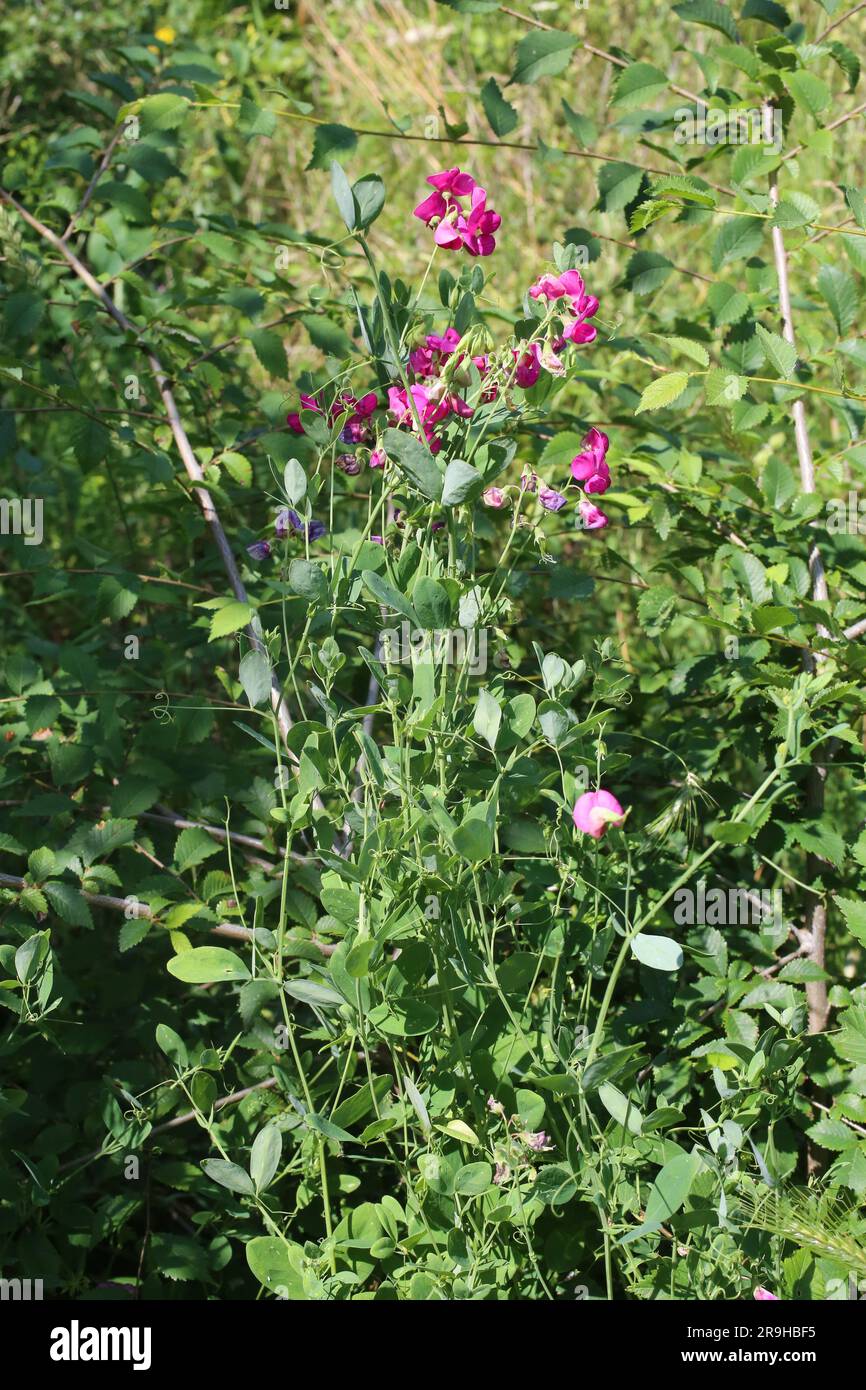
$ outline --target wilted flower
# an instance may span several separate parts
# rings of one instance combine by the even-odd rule
[[[360,473],[361,469],[361,464],[354,454],[349,453],[345,453],[336,457],[335,462],[337,467],[348,476],[354,476]]]
[[[498,1101],[491,1095],[487,1097],[486,1106],[489,1112],[502,1115],[504,1112],[504,1105]]]
[[[603,789],[597,791],[584,793],[576,802],[573,812],[573,820],[577,829],[595,839],[601,839],[609,826],[622,824],[624,813],[620,804],[611,793]]]
[[[566,369],[558,354],[564,344],[564,340],[560,339],[555,342],[545,342],[539,352],[539,363],[549,374],[559,377],[565,376]]]
[[[704,807],[711,807],[717,804],[714,799],[703,787],[698,777],[691,770],[687,770],[683,783],[676,785],[676,792],[672,800],[652,822],[645,827],[648,834],[663,838],[674,829],[680,828],[690,841],[694,838],[701,826],[706,815],[698,815],[699,803],[703,803]]]
[[[609,520],[605,513],[593,503],[581,498],[578,504],[578,510],[582,519],[583,528],[587,530],[603,529],[609,524]]]
[[[503,1162],[497,1162],[494,1169],[493,1180],[494,1184],[500,1185],[507,1181],[510,1176],[511,1171],[509,1165]]]
[[[542,506],[547,510],[557,512],[566,505],[566,499],[564,495],[545,485],[540,487],[538,495]]]
[[[271,547],[268,541],[262,540],[254,543],[246,547],[248,554],[254,559],[258,561],[262,561],[268,558],[271,553]]]

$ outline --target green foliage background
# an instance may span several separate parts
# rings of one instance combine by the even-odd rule
[[[759,1283],[785,1297],[828,1298],[866,1274],[860,1203],[866,1184],[866,1049],[862,637],[866,573],[858,521],[866,354],[858,327],[866,260],[860,15],[816,3],[634,5],[626,33],[605,6],[502,7],[487,0],[141,8],[68,6],[8,3],[0,17],[1,494],[44,499],[44,543],[3,534],[0,1030],[0,1275],[43,1278],[52,1297],[395,1299],[748,1298]],[[526,289],[553,260],[560,269],[585,248],[587,286],[601,299],[598,342],[492,422],[486,465],[514,484],[524,467],[560,485],[590,425],[611,434],[610,530],[576,531],[572,512],[533,515],[504,561],[505,519],[469,500],[434,532],[438,512],[402,472],[341,474],[337,432],[307,417],[303,439],[285,428],[301,390],[340,380],[359,394],[395,378],[382,305],[408,338],[453,321],[503,344],[526,334]],[[471,598],[506,658],[482,677],[429,682],[376,664],[383,607],[445,627]],[[504,218],[493,258],[439,261],[417,298],[431,239],[411,213],[429,172],[456,163],[472,171]],[[774,105],[784,124],[783,147],[679,145],[676,121],[695,95],[725,110]],[[781,891],[785,920],[774,928],[677,921],[671,889],[705,879],[726,888]],[[156,352],[244,579],[250,603],[238,601],[190,484],[144,347]],[[307,553],[297,536],[262,564],[245,547],[270,532],[293,456],[330,534]],[[335,158],[353,180],[378,173],[387,197],[367,236],[384,284],[339,219],[329,169]],[[570,822],[581,768],[630,808],[625,827],[589,847]],[[295,720],[285,747],[271,719],[248,621],[257,620]],[[125,331],[23,210],[62,241],[140,332]],[[797,344],[785,342],[771,228],[782,230]],[[791,416],[804,401],[818,490],[804,489]],[[830,597],[816,596],[808,559],[819,545]],[[854,528],[827,521],[854,494]],[[374,352],[361,342],[354,293],[366,311]],[[377,546],[390,503],[405,514]],[[826,954],[811,933],[827,911]]]

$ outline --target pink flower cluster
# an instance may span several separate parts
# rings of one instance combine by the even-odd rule
[[[567,270],[559,276],[544,273],[529,290],[530,297],[537,299],[544,298],[550,301],[567,300],[568,306],[563,315],[563,331],[554,348],[558,353],[567,340],[577,344],[591,343],[597,336],[597,329],[585,321],[595,315],[599,307],[599,299],[586,293],[583,279],[577,270]]]
[[[460,334],[455,328],[449,327],[443,335],[427,335],[424,346],[415,347],[409,354],[409,365],[413,373],[419,377],[425,377],[438,375],[447,358],[453,353],[460,341]]]
[[[442,448],[442,441],[436,434],[436,427],[452,413],[464,419],[472,415],[472,409],[457,395],[442,389],[440,382],[428,387],[417,383],[410,386],[408,394],[405,388],[390,387],[388,393],[388,408],[397,426],[412,429],[416,428],[416,413],[420,419],[431,453],[436,453]]]
[[[429,227],[435,225],[434,240],[437,245],[450,250],[466,249],[471,256],[487,256],[495,249],[495,234],[501,223],[500,215],[486,206],[486,193],[469,174],[456,167],[428,176],[426,181],[435,189],[414,210],[414,214]],[[469,198],[469,210],[463,207],[463,200]]]
[[[409,389],[393,386],[389,390],[389,411],[398,427],[417,429],[415,413],[420,417],[426,438],[432,453],[437,453],[443,445],[435,430],[451,415],[467,419],[474,411],[442,378],[443,369],[453,362],[460,371],[460,363],[468,363],[467,355],[459,350],[462,335],[450,326],[442,335],[428,334],[423,344],[413,348],[409,355],[409,368],[416,379]],[[471,357],[471,361],[483,378],[489,369],[489,357],[485,354]],[[481,392],[481,399],[486,402],[496,398],[497,388],[492,386]]]

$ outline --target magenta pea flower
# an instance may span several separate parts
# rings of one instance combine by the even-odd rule
[[[427,177],[427,181],[435,190],[414,209],[414,214],[429,227],[435,223],[434,242],[445,249],[458,250],[463,246],[472,256],[486,256],[495,249],[494,235],[501,223],[500,215],[486,205],[486,191],[478,186],[471,176],[456,167]],[[471,202],[467,213],[460,200],[468,198]]]
[[[541,370],[539,345],[535,343],[526,351],[519,355],[517,351],[513,351],[513,355],[516,362],[515,378],[517,385],[523,388],[532,387],[537,381]]]
[[[474,179],[468,174],[455,167],[440,173],[428,176],[426,180],[436,191],[431,194],[416,207],[413,214],[429,226],[433,218],[442,218],[447,210],[446,193],[453,198],[470,196],[476,187]]]
[[[488,506],[497,509],[502,507],[505,499],[502,490],[496,487],[490,487],[483,492],[482,497],[483,502]]]
[[[760,1286],[755,1288],[753,1295],[754,1299],[760,1301],[781,1301],[778,1296]]]
[[[446,171],[428,176],[427,182],[443,193],[449,193],[456,197],[470,196],[474,192],[476,185],[475,180],[466,172],[461,172],[457,166]]]
[[[454,327],[449,327],[443,335],[427,335],[424,346],[415,347],[409,354],[409,366],[415,374],[421,376],[429,376],[437,374],[443,363],[455,350],[460,341],[460,335]]]
[[[566,292],[559,277],[546,273],[539,277],[538,281],[529,288],[529,296],[535,299],[544,298],[554,300],[563,296]]]
[[[460,208],[455,199],[470,196],[476,188],[475,180],[469,175],[455,167],[440,173],[428,176],[426,180],[435,190],[414,209],[413,215],[423,221],[428,227],[436,219],[443,219],[447,212],[453,208]]]
[[[557,512],[566,505],[566,499],[564,495],[546,485],[542,485],[539,490],[538,494],[542,507],[550,511]]]
[[[607,435],[593,426],[588,432],[582,441],[584,448],[571,462],[571,473],[575,480],[583,483],[586,494],[603,493],[610,485],[610,471],[606,459],[609,443]]]
[[[378,398],[375,392],[368,392],[359,401],[349,392],[342,392],[337,398],[331,410],[332,422],[348,412],[349,416],[342,428],[340,437],[343,443],[364,443],[369,437],[369,418],[378,406]]]
[[[375,469],[384,467],[387,460],[387,456],[384,450],[380,447],[372,451],[369,460],[369,466]]]
[[[578,510],[582,519],[582,527],[586,530],[594,530],[607,528],[610,519],[599,507],[585,499],[581,499],[578,504]]]
[[[321,404],[316,397],[303,394],[300,397],[300,405],[311,412],[319,414],[323,413]],[[294,434],[304,434],[305,432],[300,416],[298,412],[290,412],[285,421]]]
[[[493,210],[486,208],[486,191],[477,186],[473,191],[471,199],[471,209],[468,218],[458,218],[458,228],[465,248],[472,256],[485,256],[491,254],[495,248],[494,234],[501,225],[501,216]]]
[[[611,793],[603,789],[592,792],[587,792],[577,799],[573,812],[573,820],[577,829],[597,840],[601,839],[610,825],[620,825],[624,819],[624,813],[620,804]]]

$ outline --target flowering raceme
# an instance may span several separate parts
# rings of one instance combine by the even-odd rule
[[[544,273],[529,291],[530,297],[537,299],[544,298],[552,302],[567,299],[570,311],[563,314],[562,346],[567,340],[577,344],[591,343],[597,336],[597,329],[585,321],[595,315],[599,307],[599,299],[586,293],[583,278],[577,270],[567,270],[559,276]]]
[[[487,256],[495,249],[495,233],[501,224],[501,216],[486,206],[486,191],[468,174],[456,167],[427,177],[427,181],[435,190],[414,209],[414,214],[429,227],[435,225],[434,240],[437,245],[450,250],[466,249],[471,256]],[[468,210],[463,207],[462,200],[470,199]]]

